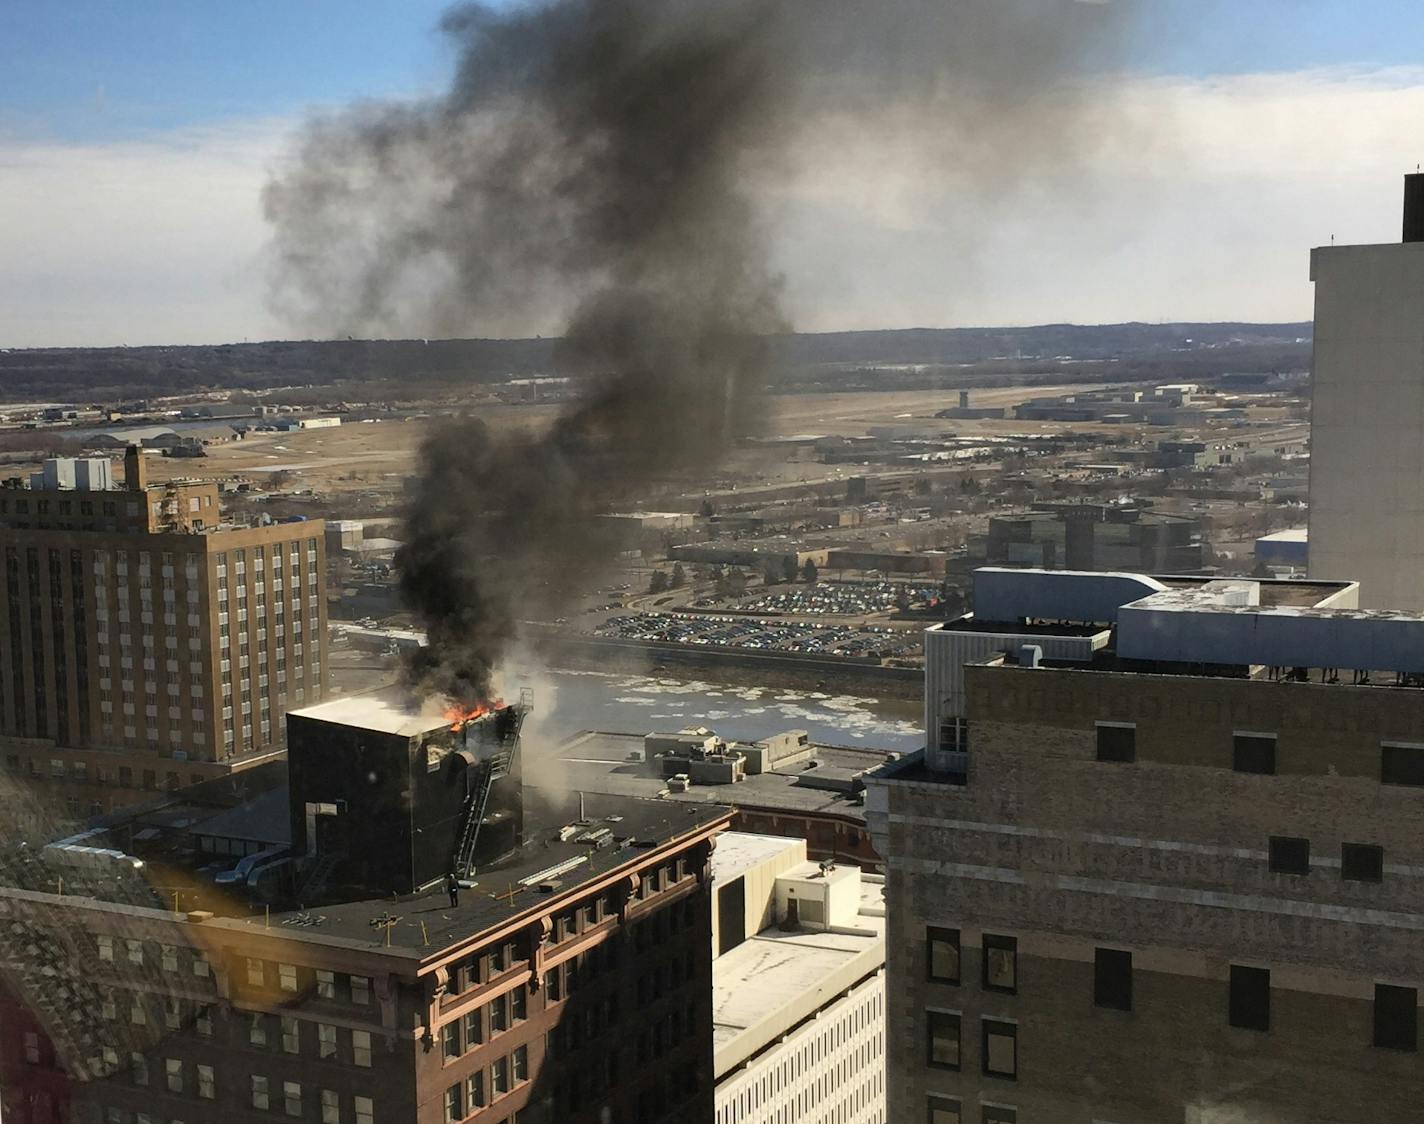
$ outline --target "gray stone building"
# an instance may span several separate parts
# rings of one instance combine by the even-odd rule
[[[886,766],[868,782],[867,816],[877,849],[886,857],[888,1118],[946,1124],[1052,1121],[1056,1124],[1401,1121],[1420,1119],[1424,1080],[1417,1039],[1419,988],[1424,979],[1424,618],[1353,610],[1354,585],[1298,582],[1166,582],[1132,576],[999,571],[975,599],[994,619],[949,622],[942,629],[1006,637],[1000,650],[985,653],[969,643],[928,644],[928,691],[953,690],[940,707],[927,701],[929,750]],[[1049,621],[1060,622],[1072,643],[1053,648]],[[945,658],[966,662],[954,676],[932,666]]]

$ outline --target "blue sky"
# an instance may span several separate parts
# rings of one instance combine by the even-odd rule
[[[843,146],[803,151],[788,177],[764,192],[775,266],[785,274],[788,314],[801,330],[1139,320],[1302,320],[1312,315],[1307,251],[1328,242],[1378,242],[1398,238],[1400,174],[1424,161],[1424,6],[1419,0],[1137,0],[1143,12],[1126,55],[1133,75],[1103,84],[1103,114],[1132,126],[1080,160],[1034,169],[996,209],[960,194],[933,155],[895,146],[895,129],[861,128]],[[290,336],[303,330],[269,304],[270,238],[260,199],[310,111],[370,98],[421,96],[442,90],[454,60],[437,27],[446,0],[0,0],[0,347],[210,342]],[[468,334],[554,333],[558,322],[501,323],[472,319]]]
[[[0,7],[0,131],[72,141],[119,139],[225,119],[288,115],[312,106],[340,104],[355,98],[418,94],[439,89],[451,60],[436,26],[445,0],[6,0]],[[1375,68],[1418,64],[1424,35],[1424,5],[1415,0],[1141,0],[1145,15],[1132,57],[1142,72],[1199,76],[1335,66]]]

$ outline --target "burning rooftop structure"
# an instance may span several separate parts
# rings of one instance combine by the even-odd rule
[[[292,854],[303,866],[303,884],[309,897],[331,882],[351,882],[376,892],[406,894],[433,885],[453,873],[460,878],[518,849],[523,842],[523,802],[519,734],[533,697],[527,689],[512,705],[499,701],[471,706],[422,706],[407,690],[395,689],[329,701],[288,715],[288,759]]]

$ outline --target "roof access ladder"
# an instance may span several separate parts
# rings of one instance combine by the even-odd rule
[[[501,737],[496,751],[488,758],[466,771],[468,789],[462,805],[461,831],[456,845],[452,868],[459,878],[469,877],[479,833],[487,812],[489,797],[495,782],[509,773],[516,759],[523,720],[532,706],[532,689],[523,688],[519,705],[512,708],[514,715]]]

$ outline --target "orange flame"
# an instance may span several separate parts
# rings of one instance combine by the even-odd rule
[[[493,710],[501,708],[503,704],[502,699],[496,698],[484,703],[480,703],[469,706],[453,702],[448,705],[444,712],[444,718],[451,723],[450,730],[458,732],[466,723],[479,719]]]

